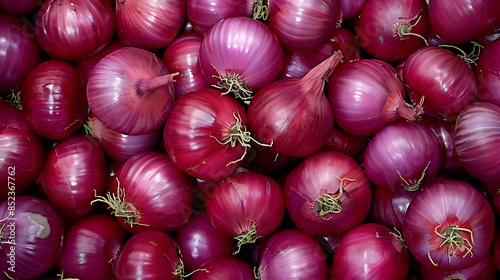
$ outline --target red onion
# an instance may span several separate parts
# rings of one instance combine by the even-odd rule
[[[221,232],[215,229],[210,220],[206,210],[203,210],[194,214],[187,224],[177,231],[174,240],[178,245],[183,258],[183,263],[186,271],[191,272],[200,268],[203,263],[217,257],[231,256],[234,251],[232,240]]]
[[[333,257],[332,272],[332,279],[382,279],[405,280],[409,270],[409,253],[400,236],[385,226],[374,223],[365,223],[351,230],[343,236],[338,247]]]
[[[39,0],[0,0],[0,10],[7,11],[5,12],[16,14],[26,14],[34,11],[41,6],[42,2]]]
[[[411,106],[405,102],[405,90],[402,83],[398,77],[395,69],[389,64],[383,61],[376,59],[362,59],[353,61],[339,67],[331,77],[328,93],[328,99],[332,107],[336,123],[344,130],[350,134],[364,136],[373,136],[379,130],[395,121],[400,117],[409,120],[415,120],[421,113],[419,106]]]
[[[95,54],[85,59],[76,62],[76,66],[81,72],[84,79],[85,83],[87,83],[89,78],[90,77],[95,66],[99,61],[107,55],[125,46],[121,43],[117,38],[109,43],[101,50]]]
[[[170,72],[176,72],[181,73],[175,77],[176,82],[174,83],[175,93],[175,99],[177,99],[189,92],[197,89],[201,89],[209,86],[210,84],[205,78],[201,70],[199,63],[199,53],[201,44],[203,37],[193,32],[189,32],[175,39],[166,49],[163,55],[162,60]]]
[[[194,30],[200,34],[203,35],[214,25],[219,21],[227,18],[240,16],[251,17],[255,0],[187,0],[186,6],[187,18],[192,25]]]
[[[74,222],[65,232],[63,247],[57,265],[58,270],[63,272],[65,276],[82,279],[108,280],[114,278],[114,269],[126,235],[125,230],[118,224],[116,220],[108,216],[100,214],[96,214],[83,217]]]
[[[23,17],[0,11],[0,96],[10,92],[20,90],[23,82],[26,76],[31,70],[35,66],[41,61],[40,54],[41,50],[34,35],[34,25],[28,21]],[[2,9],[2,4],[0,0],[0,9]]]
[[[164,232],[156,230],[146,230],[132,236],[125,244],[119,256],[116,268],[116,280],[123,280],[152,279],[181,279],[183,275],[183,267],[177,250],[177,246],[172,238]]]
[[[60,217],[50,204],[43,200],[30,196],[22,195],[24,196],[11,197],[0,204],[0,253],[0,271],[2,271],[2,279],[4,279],[4,272],[9,279],[37,279],[54,266],[59,257],[63,241],[64,230]]]
[[[340,26],[342,19],[341,5],[339,0],[306,0],[302,1],[288,0],[271,0],[269,3],[269,27],[276,35],[281,43],[288,49],[292,51],[300,51],[305,52],[314,51],[331,38],[331,36],[335,29]]]
[[[119,133],[108,128],[91,113],[87,121],[88,126],[92,134],[99,142],[104,151],[114,160],[122,162],[137,154],[151,150],[154,148],[160,135],[160,128],[149,133],[140,135],[128,135]]]
[[[324,150],[339,152],[347,155],[358,161],[360,160],[368,143],[368,138],[361,136],[353,135],[348,133],[337,127],[334,127],[333,131],[326,143]]]
[[[208,197],[206,209],[212,223],[216,229],[233,238],[237,241],[237,253],[243,244],[254,243],[257,239],[270,234],[278,228],[282,221],[285,208],[285,203],[282,190],[276,181],[267,176],[251,172],[244,172],[232,175],[219,182],[217,187],[212,195]]]
[[[294,223],[301,231],[314,236],[323,236],[340,235],[361,224],[367,216],[370,208],[371,194],[371,184],[359,164],[349,156],[336,152],[320,152],[306,158],[288,174],[284,187],[285,200],[289,215]]]
[[[47,0],[42,5],[36,19],[36,37],[42,49],[54,58],[65,60],[80,60],[88,57],[96,53],[103,48],[110,42],[115,31],[115,19],[113,7],[110,0]]]
[[[500,14],[496,11],[500,11],[500,2],[495,0],[433,0],[429,2],[429,17],[431,26],[441,38],[453,44],[461,44],[486,34],[492,31],[500,21]]]
[[[74,136],[66,138],[57,144],[51,151],[45,161],[42,171],[38,180],[43,186],[46,194],[52,205],[64,215],[72,217],[81,217],[91,212],[95,206],[90,203],[93,199],[95,194],[101,194],[103,190],[106,170],[106,166],[104,154],[96,139],[86,135],[74,135]]]
[[[436,267],[432,266],[428,266],[424,265],[420,266],[420,274],[422,279],[431,280],[456,279],[485,279],[483,280],[492,279],[496,279],[497,272],[493,258],[491,253],[488,252],[480,261],[475,264],[471,266],[458,271],[444,271]]]
[[[184,23],[186,4],[186,0],[165,0],[161,1],[139,0],[116,0],[116,32],[119,39],[125,46],[136,47],[152,51],[165,47],[172,42]]]
[[[351,19],[357,17],[360,13],[367,0],[340,0],[340,2],[342,13],[343,19],[346,20]]]
[[[273,32],[263,23],[248,17],[233,17],[222,20],[213,26],[204,36],[201,44],[199,61],[201,69],[205,77],[211,84],[227,93],[232,92],[238,97],[248,101],[252,96],[252,91],[257,90],[276,79],[282,67],[282,47]]]
[[[486,46],[482,52],[477,63],[477,67],[475,67],[475,76],[477,81],[478,91],[478,100],[490,102],[500,106],[500,67],[498,62],[500,59],[500,39],[497,39]]]
[[[175,231],[187,223],[192,214],[193,184],[192,179],[176,167],[166,154],[155,152],[145,152],[129,158],[117,172],[109,193],[104,196],[97,196],[92,203],[101,202],[108,204],[113,214],[117,217],[118,221],[128,232],[135,233],[147,230]]]
[[[413,198],[408,209],[404,222],[403,233],[408,248],[418,261],[424,265],[434,266],[441,270],[462,270],[480,261],[487,253],[493,242],[495,227],[493,210],[487,201],[478,190],[466,183],[458,181],[443,181],[429,185]]]
[[[0,110],[3,114],[0,114],[0,170],[4,170],[0,175],[0,199],[6,199],[11,196],[21,193],[33,183],[34,183],[42,167],[44,157],[42,144],[39,136],[34,133],[28,126],[22,112],[0,99]]]
[[[326,279],[327,271],[327,267],[325,255],[321,246],[313,237],[295,229],[284,229],[273,234],[265,243],[261,245],[259,254],[258,275],[262,280],[293,279],[297,280],[301,279],[318,280]]]
[[[81,75],[77,68],[68,62],[57,60],[49,60],[39,64],[30,71],[24,82],[22,87],[21,102],[23,108],[23,112],[29,126],[38,134],[43,137],[51,139],[62,139],[72,135],[79,130],[88,114],[88,107],[85,92],[85,86]]]
[[[255,280],[254,272],[250,265],[243,261],[234,257],[225,256],[223,257],[218,257],[211,259],[206,262],[200,267],[200,271],[195,272],[189,280],[216,280],[227,279],[250,280]]]
[[[243,107],[232,96],[222,95],[217,89],[205,88],[191,92],[178,99],[173,107],[165,126],[163,137],[166,149],[170,157],[177,167],[194,177],[209,181],[222,179],[228,176],[241,165],[252,140],[250,133],[246,128],[247,124],[246,113]]]
[[[404,81],[411,91],[423,98],[425,103],[437,113],[447,118],[453,119],[466,106],[473,101],[477,92],[476,80],[473,71],[464,60],[449,50],[439,47],[432,46],[421,48],[413,53],[406,61],[404,65],[403,72]]]
[[[483,36],[477,37],[475,40],[477,43],[485,47],[497,39],[500,38],[500,22],[495,28],[493,32],[490,33]]]
[[[458,116],[455,128],[455,147],[459,158],[465,169],[473,176],[483,181],[494,181],[500,179],[500,162],[499,151],[497,146],[500,140],[500,107],[488,102],[475,102],[466,107]]]
[[[368,0],[364,6],[355,25],[355,30],[361,47],[369,54],[380,60],[389,61],[399,61],[404,59],[411,55],[412,53],[426,44],[426,38],[428,37],[430,30],[426,0],[401,1],[399,0]]]
[[[124,134],[145,134],[160,128],[165,122],[174,101],[173,74],[169,74],[168,70],[161,60],[153,53],[142,49],[130,47],[124,47],[106,56],[96,64],[87,84],[87,97],[91,110],[102,123],[111,129]]]
[[[302,157],[310,155],[320,150],[325,144],[332,132],[334,122],[332,109],[323,91],[325,83],[342,56],[341,52],[337,52],[310,71],[303,78],[278,80],[268,85],[257,92],[252,100],[248,109],[248,114],[250,129],[261,143],[272,143],[271,148],[277,153],[294,157]]]

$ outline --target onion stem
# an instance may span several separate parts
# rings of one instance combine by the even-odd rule
[[[355,181],[355,179],[343,178],[343,179],[338,176],[337,177],[340,181],[340,185],[338,190],[338,194],[336,196],[326,193],[316,200],[314,207],[315,212],[325,220],[332,219],[331,215],[328,219],[324,218],[324,216],[331,213],[335,214],[336,213],[341,213],[342,209],[341,203],[339,199],[343,196],[343,180]]]
[[[5,275],[7,279],[12,280],[16,280],[16,279],[9,275],[7,272],[3,271],[2,271]]]
[[[226,70],[226,76],[222,76],[216,67],[212,63],[212,67],[213,67],[217,73],[217,75],[213,75],[212,77],[219,79],[218,83],[212,86],[218,89],[227,91],[221,93],[224,95],[230,93],[234,93],[235,98],[239,98],[245,101],[251,100],[253,96],[253,91],[246,86],[246,82],[242,79],[238,73],[230,73],[230,70]]]
[[[253,19],[258,20],[266,21],[268,19],[269,15],[269,5],[268,0],[255,0],[253,8],[252,17]]]
[[[396,115],[405,119],[409,121],[415,121],[421,119],[421,117],[424,113],[423,104],[424,104],[425,96],[424,97],[423,95],[418,104],[412,103],[414,104],[409,104],[404,102],[402,106],[398,106],[396,109]]]
[[[173,78],[179,74],[178,72],[175,73],[158,76],[153,78],[140,80],[135,84],[135,88],[138,96],[140,97],[149,95],[153,92],[160,88],[168,85],[176,81],[174,80],[176,79]]]
[[[323,94],[323,88],[326,80],[328,81],[338,63],[342,60],[343,56],[342,51],[337,51],[328,58],[316,66],[307,73],[302,79],[303,83],[300,84],[305,85],[309,88],[303,89],[310,92],[314,92],[318,94]]]
[[[18,245],[13,241],[3,241],[3,238],[5,234],[4,228],[6,225],[5,223],[1,226],[0,231],[0,244],[5,244],[14,245]],[[10,218],[10,214],[6,217],[0,220],[0,222],[3,222]]]
[[[395,236],[398,243],[396,244],[392,243],[394,244],[396,249],[400,252],[402,247],[408,248],[407,247],[406,243],[403,237],[403,235],[395,226],[394,228],[394,232],[389,232],[389,234],[391,234]]]
[[[462,252],[467,251],[463,257],[464,259],[469,253],[472,259],[473,256],[472,248],[475,244],[473,238],[473,233],[470,229],[462,228],[458,226],[454,225],[444,227],[439,233],[437,228],[441,227],[441,224],[435,227],[435,233],[444,240],[440,244],[434,251],[441,248],[446,245],[448,245],[447,252],[448,257],[451,264],[451,257],[455,255],[455,249],[458,248]],[[465,238],[460,235],[460,232],[464,232],[470,234],[470,240]],[[432,264],[437,267],[438,265],[432,259],[429,251],[428,254],[429,258]]]
[[[478,43],[474,41],[470,41],[473,45],[471,53],[467,54],[465,51],[458,47],[454,45],[450,45],[446,44],[439,45],[439,47],[446,47],[454,49],[460,52],[461,53],[457,55],[461,58],[470,66],[471,65],[477,65],[476,61],[478,60],[482,49],[484,49],[484,46],[483,46]]]
[[[426,46],[430,46],[429,45],[426,39],[421,35],[420,34],[411,32],[413,27],[414,27],[417,25],[421,18],[421,15],[419,15],[414,24],[404,23],[406,24],[397,24],[396,28],[396,32],[399,37],[410,36],[415,36],[422,39],[425,42]]]
[[[20,97],[21,91],[16,92],[12,91],[11,92],[5,100],[7,103],[11,105],[20,110],[22,110],[22,106]]]
[[[404,183],[405,187],[404,185],[406,191],[418,191],[421,186],[427,170],[431,162],[430,160],[422,172],[421,176],[417,182],[415,184],[411,184],[403,178],[396,166],[396,171],[398,174],[400,178]]]
[[[56,275],[58,277],[59,277],[60,280],[80,280],[77,278],[64,278],[64,270],[62,270],[61,273]]]
[[[92,121],[90,117],[90,115],[83,124],[82,126],[83,126],[85,133],[93,137],[95,137],[94,134],[93,122]]]
[[[250,243],[255,243],[258,238],[263,237],[261,236],[257,236],[256,222],[254,220],[248,219],[249,220],[253,222],[251,228],[242,232],[237,236],[234,239],[238,241],[237,244],[237,249],[234,253],[234,255],[235,255],[240,252],[241,248],[242,245]]]

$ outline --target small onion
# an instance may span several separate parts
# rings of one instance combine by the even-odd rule
[[[244,261],[231,256],[226,256],[220,257],[213,258],[204,263],[200,268],[200,270],[196,272],[191,276],[190,280],[223,280],[221,279],[253,280],[255,279],[253,270],[248,263],[244,262]]]
[[[486,46],[482,52],[477,63],[477,67],[475,69],[475,75],[478,87],[478,100],[490,102],[500,106],[500,63],[497,62],[500,61],[500,39],[497,39]]]

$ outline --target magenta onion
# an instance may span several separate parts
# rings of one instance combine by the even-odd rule
[[[368,143],[368,138],[366,137],[355,135],[350,134],[335,126],[332,133],[328,139],[326,144],[323,149],[328,151],[332,151],[339,152],[345,154],[358,161],[360,160],[365,150]]]
[[[332,109],[323,91],[325,83],[343,55],[338,51],[318,65],[302,78],[298,79],[292,79],[278,80],[266,86],[257,92],[252,100],[248,109],[248,114],[250,129],[261,143],[272,143],[271,148],[277,153],[294,157],[302,157],[310,155],[320,150],[325,144],[332,132],[334,121]]]
[[[409,270],[409,253],[400,236],[387,227],[376,223],[365,223],[351,230],[343,236],[333,256],[332,273],[331,279],[384,279],[405,280]]]
[[[176,82],[174,83],[175,95],[175,99],[177,99],[189,92],[197,89],[201,89],[209,86],[210,84],[205,78],[201,70],[199,62],[199,56],[201,44],[203,37],[194,32],[189,32],[176,38],[166,49],[163,55],[162,60],[165,64],[168,70],[173,73],[177,72],[180,74],[175,77]]]
[[[404,222],[403,233],[408,248],[418,261],[424,265],[434,266],[441,270],[462,270],[480,261],[487,253],[493,242],[495,227],[493,210],[486,199],[479,191],[469,184],[458,181],[443,181],[429,185],[413,198],[408,209]]]
[[[114,278],[114,271],[119,253],[123,245],[126,234],[125,230],[111,217],[101,214],[95,214],[86,216],[75,221],[65,232],[63,247],[57,265],[58,270],[63,272],[64,276],[82,279],[108,280]]]
[[[42,167],[44,156],[42,144],[40,137],[33,132],[28,126],[22,112],[0,99],[0,110],[3,114],[0,114],[0,170],[4,170],[0,175],[0,199],[7,199],[7,197],[16,195],[22,192],[35,182]]]
[[[475,76],[477,81],[478,91],[477,99],[481,101],[487,101],[500,106],[500,63],[497,62],[500,60],[500,39],[497,39],[486,46],[480,55],[479,59],[475,68]]]
[[[327,271],[327,267],[325,255],[321,246],[313,237],[295,229],[284,229],[273,234],[265,243],[260,246],[258,269],[258,275],[262,280],[293,279],[297,280],[301,279],[318,280],[326,279]]]
[[[342,13],[343,19],[346,20],[354,18],[359,15],[361,11],[367,0],[340,0],[340,2]]]
[[[473,265],[464,269],[456,271],[444,271],[438,268],[438,267],[423,265],[420,266],[420,274],[422,279],[431,280],[456,279],[476,279],[478,280],[482,279],[486,280],[489,279],[496,279],[497,271],[492,255],[489,251],[480,261]]]
[[[61,219],[58,214],[50,204],[43,200],[32,196],[22,195],[24,196],[10,197],[0,204],[0,234],[1,238],[0,247],[0,271],[2,271],[2,279],[8,279],[3,277],[5,272],[9,279],[37,279],[55,265],[59,257],[63,241],[64,230]]]
[[[386,61],[399,61],[405,59],[418,49],[426,44],[426,38],[428,37],[430,30],[426,0],[399,1],[401,0],[368,0],[363,7],[357,20],[355,26],[357,37],[362,48],[369,54],[378,59]]]
[[[35,66],[41,61],[40,54],[41,50],[34,35],[34,25],[22,17],[1,11],[0,12],[0,96],[10,92],[20,90],[23,82],[26,76],[31,70]],[[0,11],[2,8],[2,4],[0,0]],[[20,1],[14,1],[18,3]]]
[[[78,60],[86,58],[94,54],[103,48],[110,42],[115,31],[115,19],[113,7],[110,0],[47,0],[42,5],[36,19],[36,37],[42,49],[54,58],[65,60]]]
[[[403,75],[404,81],[411,91],[423,98],[425,103],[437,113],[443,116],[451,119],[457,116],[462,109],[474,100],[477,91],[477,87],[474,72],[464,60],[449,50],[439,47],[432,46],[428,47],[423,47],[411,54],[406,61],[403,68]]]
[[[253,270],[248,263],[234,257],[226,256],[220,257],[213,258],[204,263],[200,268],[200,270],[194,273],[190,280],[217,280],[226,279],[249,280],[253,280],[255,279]]]
[[[282,190],[276,181],[269,177],[258,173],[248,172],[243,172],[232,175],[218,182],[218,186],[214,191],[207,199],[206,209],[212,223],[216,229],[233,238],[237,241],[237,253],[242,246],[249,243],[255,243],[257,239],[269,235],[278,228],[282,221],[285,209],[285,203]]]
[[[367,216],[370,208],[371,194],[371,187],[370,182],[357,162],[350,157],[341,153],[328,151],[317,153],[306,158],[288,174],[284,187],[285,200],[289,215],[294,223],[301,231],[314,236],[323,236],[340,235],[361,224]]]
[[[500,21],[500,14],[496,11],[500,10],[500,2],[495,0],[433,0],[429,2],[429,17],[431,26],[440,37],[452,44],[461,44],[489,33],[493,31]]]
[[[22,87],[21,102],[23,108],[23,112],[29,126],[38,134],[43,137],[53,139],[62,139],[72,135],[81,127],[88,114],[88,107],[85,92],[85,86],[81,74],[75,66],[67,62],[58,60],[48,60],[37,65],[30,71],[24,82]]]
[[[87,119],[87,124],[90,130],[90,132],[99,142],[105,153],[114,160],[122,162],[137,154],[152,150],[155,146],[160,135],[160,129],[155,130],[146,134],[138,135],[128,135],[120,133],[110,129],[97,119],[92,112]]]
[[[200,49],[199,62],[203,74],[209,83],[228,93],[233,92],[236,96],[245,100],[252,98],[252,92],[275,80],[281,70],[283,58],[282,47],[273,32],[264,24],[251,18],[239,16],[225,19],[218,22],[204,35]]]
[[[96,64],[103,58],[107,55],[125,46],[121,43],[117,38],[109,43],[101,50],[95,54],[85,59],[76,62],[76,66],[81,72],[85,82],[86,84]]]
[[[16,14],[26,14],[34,11],[41,6],[42,2],[39,0],[0,0],[0,10],[7,11],[5,12]]]
[[[87,84],[87,97],[91,110],[101,122],[111,129],[124,134],[145,134],[160,128],[166,120],[174,101],[173,74],[169,74],[168,70],[161,60],[153,53],[146,50],[132,47],[124,47],[106,56],[96,64]]]
[[[458,116],[454,134],[455,143],[455,147],[460,161],[465,169],[473,176],[483,181],[491,181],[500,180],[500,162],[499,151],[496,146],[500,140],[500,107],[488,102],[475,102],[466,107]]]
[[[234,251],[232,240],[221,232],[215,229],[211,222],[206,210],[202,210],[191,217],[188,223],[176,232],[174,240],[178,245],[182,255],[184,267],[188,273],[200,268],[202,264],[214,258],[227,256],[231,256]]]
[[[388,126],[379,131],[369,142],[365,151],[364,160],[364,167],[367,175],[371,182],[378,186],[388,188],[392,190],[400,188],[410,191],[414,191],[431,182],[438,172],[441,166],[441,160],[442,156],[437,138],[431,130],[417,122],[400,122]]]
[[[184,23],[186,4],[186,0],[165,0],[161,1],[139,0],[117,0],[115,9],[116,11],[116,33],[119,39],[125,46],[141,48],[146,50],[155,51],[166,46],[172,42]]]
[[[101,194],[103,190],[106,170],[106,166],[104,154],[96,139],[86,135],[74,135],[63,140],[54,147],[49,154],[42,169],[39,179],[51,204],[64,215],[72,217],[80,217],[85,215],[92,211],[95,206],[90,203],[93,199],[95,194]]]
[[[183,268],[181,260],[178,254],[176,242],[168,235],[164,232],[156,230],[147,230],[133,235],[125,244],[119,256],[116,268],[116,280],[123,280],[152,279],[181,279],[183,275]]]
[[[119,223],[129,232],[136,233],[147,230],[175,231],[187,223],[192,214],[193,184],[192,179],[176,167],[167,155],[157,152],[144,152],[129,158],[117,172],[109,193],[104,196],[97,196],[93,202],[102,202],[107,204],[117,218]]]
[[[163,136],[164,143],[168,154],[177,167],[192,176],[209,181],[222,179],[228,176],[241,165],[252,140],[250,133],[246,128],[247,124],[246,111],[232,96],[222,95],[217,89],[205,88],[190,92],[176,101],[165,125]]]
[[[394,68],[386,62],[376,59],[360,59],[340,66],[331,77],[328,93],[328,99],[333,109],[336,123],[344,130],[350,134],[364,136],[373,136],[378,131],[384,127],[394,122],[400,117],[409,120],[415,120],[421,113],[419,106],[411,106],[405,102],[405,89]]]
[[[301,51],[303,52],[314,51],[331,38],[331,36],[336,28],[341,26],[342,18],[341,4],[339,0],[306,0],[302,1],[288,0],[269,0],[269,26],[284,47],[292,51]]]

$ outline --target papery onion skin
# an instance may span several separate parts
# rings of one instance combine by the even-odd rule
[[[78,279],[110,280],[114,278],[114,268],[116,264],[118,256],[127,235],[124,229],[118,224],[116,220],[109,216],[101,214],[94,214],[85,216],[75,221],[65,232],[64,241],[60,257],[57,263],[57,269],[63,273],[65,277],[80,278]]]
[[[185,17],[186,0],[165,0],[161,1],[139,0],[130,1],[128,0],[118,0],[116,3],[116,32],[119,39],[125,46],[142,48],[151,51],[155,51],[166,46],[172,42],[183,25]]]
[[[339,0],[308,0],[304,1],[284,0],[273,0],[269,2],[269,26],[279,39],[283,46],[292,51],[315,51],[330,38],[336,28],[341,26],[342,18],[341,4]]]
[[[42,3],[38,0],[0,0],[0,10],[6,11],[6,12],[14,14],[26,14],[34,11],[41,6]]]
[[[425,38],[429,36],[430,26],[428,16],[426,0],[399,1],[401,0],[368,0],[363,7],[357,20],[355,25],[355,29],[359,43],[366,52],[378,59],[385,61],[399,61],[405,59],[418,49],[426,44]]]
[[[115,19],[114,10],[110,0],[49,0],[44,2],[36,18],[36,37],[42,49],[54,58],[64,60],[80,60],[88,57],[94,54],[103,48],[110,42],[115,31]]]
[[[452,44],[461,44],[491,32],[500,21],[500,14],[496,12],[500,9],[500,2],[493,0],[462,0],[458,1],[454,0],[450,1],[446,0],[434,0],[429,2],[429,17],[431,26],[440,37]]]
[[[163,139],[168,154],[177,167],[192,176],[208,181],[223,179],[231,174],[244,162],[240,160],[245,154],[245,148],[238,142],[233,148],[230,143],[221,144],[230,139],[231,129],[237,122],[236,117],[240,118],[242,127],[247,127],[246,113],[242,105],[237,102],[233,97],[226,95],[221,95],[220,91],[210,88],[205,88],[198,90],[192,91],[176,101],[169,116],[164,128]]]
[[[500,106],[500,67],[498,61],[500,61],[500,39],[496,39],[496,40],[487,45],[481,53],[477,65],[474,69],[478,87],[478,93],[477,98],[481,101],[487,101]]]
[[[261,279],[265,280],[280,279],[302,279],[321,280],[326,279],[327,271],[326,259],[322,248],[318,242],[312,237],[296,229],[284,229],[275,233],[264,243],[260,247],[258,269],[258,273]]]
[[[96,207],[90,203],[94,198],[95,194],[101,194],[104,188],[104,182],[106,175],[106,164],[104,154],[97,140],[87,135],[74,135],[63,140],[56,145],[51,151],[46,159],[40,175],[39,181],[43,185],[46,195],[53,206],[64,215],[71,217],[81,217],[91,212]]]
[[[0,246],[0,271],[7,273],[12,278],[3,278],[5,273],[2,273],[2,279],[37,279],[54,266],[59,257],[63,242],[64,231],[62,221],[59,215],[50,204],[43,200],[32,196],[23,195],[17,196],[13,199],[4,200],[0,205],[0,211],[2,235]],[[12,260],[12,253],[14,256]]]
[[[445,270],[460,270],[471,266],[481,260],[488,251],[492,244],[494,236],[495,226],[493,210],[486,199],[479,191],[469,184],[459,181],[442,181],[427,186],[412,200],[406,214],[403,230],[403,234],[408,248],[418,261],[424,265],[431,265],[436,264],[438,269]],[[457,231],[463,239],[463,244],[451,247],[451,243],[446,243],[441,246],[445,239],[439,236],[436,232],[443,234],[443,230],[453,226],[463,229]],[[463,245],[470,249],[462,248],[456,247]]]
[[[20,16],[14,15],[1,11],[0,12],[0,43],[0,96],[10,92],[20,90],[23,82],[26,76],[41,60],[41,49],[34,35],[34,27],[32,23]]]
[[[244,261],[231,256],[226,256],[224,257],[219,257],[213,258],[204,263],[200,268],[200,271],[196,272],[191,276],[190,280],[216,280],[227,279],[250,280],[255,280],[253,268],[247,263]]]
[[[125,46],[117,39],[115,39],[108,43],[105,47],[95,54],[85,59],[77,61],[75,65],[81,72],[85,82],[86,84],[96,64],[103,58],[107,55]]]
[[[422,279],[431,280],[456,279],[484,280],[491,279],[496,279],[497,274],[497,270],[491,253],[489,251],[480,261],[473,265],[462,270],[456,271],[444,271],[432,266],[421,265],[419,271]]]
[[[370,209],[371,193],[371,186],[370,182],[361,168],[354,159],[342,153],[326,151],[314,154],[306,158],[287,175],[284,187],[285,200],[289,215],[294,223],[301,231],[314,236],[329,236],[343,234],[362,223],[367,216]],[[342,208],[339,209],[326,209],[321,204],[326,194],[331,198],[335,198],[335,202]],[[324,208],[325,213],[321,212]]]
[[[473,176],[482,181],[494,181],[500,179],[500,162],[499,151],[497,146],[500,140],[500,107],[494,104],[487,102],[475,102],[466,107],[459,115],[456,122],[454,140],[455,138],[455,146],[459,159],[467,171]]]
[[[411,54],[406,61],[403,68],[403,75],[404,81],[410,90],[421,97],[425,97],[424,102],[437,113],[449,119],[456,118],[459,112],[475,99],[477,91],[476,79],[474,73],[465,61],[449,50],[439,47],[432,46],[428,47],[423,47]]]
[[[153,53],[146,50],[132,47],[124,47],[106,56],[96,64],[87,84],[87,98],[92,112],[109,128],[124,134],[146,134],[161,127],[166,120],[174,101],[174,92],[173,79],[163,62]]]
[[[351,230],[343,236],[337,248],[333,257],[331,280],[336,279],[406,279],[409,269],[409,256],[408,249],[401,242],[394,232],[386,226],[375,223],[365,223]]]

